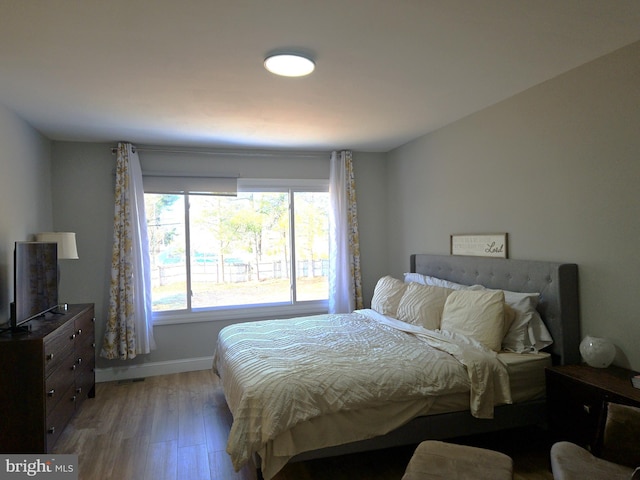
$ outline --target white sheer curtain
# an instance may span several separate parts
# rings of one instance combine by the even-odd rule
[[[352,152],[348,151],[332,152],[330,164],[330,238],[329,313],[346,313],[362,307],[362,295],[356,201],[355,194],[355,183],[352,164]]]
[[[138,155],[130,143],[119,143],[117,148],[116,173],[114,230],[109,311],[102,349],[101,356],[111,359],[132,359],[138,354],[145,354],[156,348],[153,335],[150,273],[150,260],[148,248],[147,226],[144,207],[144,194],[141,168]]]

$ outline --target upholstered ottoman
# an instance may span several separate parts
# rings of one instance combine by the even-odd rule
[[[513,480],[513,463],[510,457],[502,453],[475,447],[454,444],[437,441],[424,441],[418,445],[408,465],[402,480],[421,480],[436,479],[459,480],[471,479],[478,480]]]

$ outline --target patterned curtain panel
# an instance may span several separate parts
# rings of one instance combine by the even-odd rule
[[[329,287],[329,313],[346,313],[363,307],[358,228],[355,183],[351,151],[332,152],[331,162],[330,183],[331,216],[330,221],[330,264]]]
[[[112,259],[109,311],[102,349],[101,356],[110,359],[133,359],[138,354],[149,353],[156,346],[153,336],[150,275],[146,219],[144,209],[144,191],[142,185],[142,174],[138,156],[131,144],[119,143],[117,152],[115,199],[114,236]]]
[[[348,218],[347,227],[348,242],[350,255],[350,265],[349,265],[354,292],[355,309],[363,309],[362,284],[360,262],[359,235],[358,227],[356,194],[355,183],[355,178],[353,170],[352,153],[349,151],[345,153],[345,168],[347,172],[347,184],[346,184],[348,203],[347,204],[347,214]]]

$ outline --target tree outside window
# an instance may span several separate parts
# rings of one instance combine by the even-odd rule
[[[153,312],[185,311],[219,308],[240,308],[276,305],[293,305],[305,302],[326,300],[328,296],[328,255],[329,200],[327,191],[299,191],[290,188],[277,191],[238,192],[237,196],[202,194],[177,194],[145,193],[145,206],[147,215],[152,276]]]

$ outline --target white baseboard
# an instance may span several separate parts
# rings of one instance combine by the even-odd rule
[[[201,357],[199,358],[194,358],[160,362],[153,362],[129,366],[98,369],[95,370],[96,378],[97,383],[104,382],[134,379],[160,375],[208,369],[212,368],[213,357]]]

